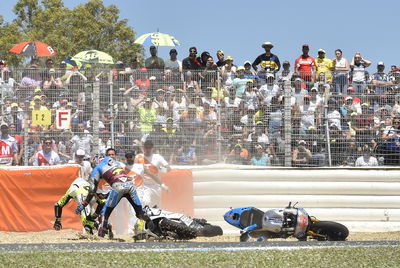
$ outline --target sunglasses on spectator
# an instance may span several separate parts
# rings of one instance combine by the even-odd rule
[[[53,142],[44,142],[44,144],[49,145],[53,144],[51,143]]]

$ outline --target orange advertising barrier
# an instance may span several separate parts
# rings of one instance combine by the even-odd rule
[[[19,232],[32,232],[52,229],[54,218],[54,205],[65,193],[74,179],[78,176],[79,166],[54,166],[52,167],[10,167],[0,168],[0,231]],[[162,175],[162,182],[169,186],[170,192],[162,191],[162,195],[161,200],[163,209],[176,212],[184,213],[193,217],[194,210],[193,197],[193,182],[191,170],[180,170],[178,169]],[[70,229],[81,230],[82,226],[79,217],[74,212],[77,205],[72,199],[63,209],[62,220],[63,229]],[[121,218],[116,221],[125,221]]]
[[[0,231],[25,232],[41,231],[51,229],[53,225],[54,217],[54,205],[65,193],[73,180],[77,177],[79,168],[78,166],[55,166],[53,167],[20,167],[0,168]],[[63,228],[68,228],[80,230],[82,228],[79,217],[74,212],[76,205],[75,201],[71,201],[63,208],[62,220]]]
[[[169,192],[162,190],[161,201],[161,205],[162,209],[170,211],[175,212],[183,213],[190,216],[194,215],[193,187],[192,170],[186,169],[174,169],[167,173],[163,174],[161,178],[163,183],[165,183],[169,188]]]

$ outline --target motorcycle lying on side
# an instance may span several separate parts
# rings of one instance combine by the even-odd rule
[[[270,238],[287,238],[292,236],[301,241],[306,241],[308,238],[320,241],[343,241],[347,238],[349,231],[346,226],[336,222],[330,221],[321,221],[308,214],[304,208],[295,207],[296,204],[292,206],[291,201],[285,209],[272,209],[265,212],[254,207],[250,207],[234,208],[226,212],[224,216],[225,221],[241,230],[240,242],[246,242],[255,237],[259,242]]]
[[[134,241],[143,240],[189,240],[198,237],[210,237],[222,235],[224,230],[219,226],[209,224],[205,219],[190,218],[190,217],[180,213],[171,212],[147,206],[143,208],[145,212],[150,218],[154,224],[153,231],[145,227],[143,231],[140,230],[136,224],[134,229],[135,233],[133,237]]]

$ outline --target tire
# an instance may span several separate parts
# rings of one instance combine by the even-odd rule
[[[223,235],[223,231],[221,227],[220,226],[212,225],[210,225],[208,224],[197,230],[197,236],[207,237],[211,237]]]
[[[345,241],[348,235],[349,235],[349,231],[346,226],[343,225],[339,223],[330,221],[318,221],[316,222],[315,222],[311,225],[310,230],[320,235],[322,235],[325,237],[316,237],[318,241]]]
[[[159,226],[163,234],[167,236],[171,236],[175,239],[180,240],[188,240],[193,239],[197,237],[197,231],[194,229],[187,226],[182,223],[180,223],[164,218],[159,222]]]

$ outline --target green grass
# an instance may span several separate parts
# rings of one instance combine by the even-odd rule
[[[189,252],[185,251],[173,252],[46,252],[12,253],[0,253],[0,267],[67,267],[71,268],[84,267],[174,267],[274,267],[280,268],[285,267],[369,267],[400,267],[400,247],[386,247],[382,248],[362,248],[340,249],[313,249],[282,251],[251,251],[229,252],[218,251],[206,252]]]

